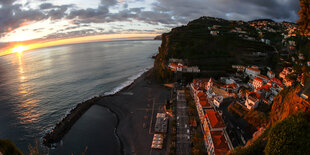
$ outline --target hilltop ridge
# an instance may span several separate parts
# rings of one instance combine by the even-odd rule
[[[233,64],[239,64],[248,65],[259,64],[272,67],[277,63],[278,59],[273,57],[276,52],[275,47],[280,46],[283,37],[278,37],[286,32],[287,27],[279,23],[262,23],[261,26],[265,28],[262,31],[257,29],[253,24],[254,21],[249,22],[239,21],[231,21],[219,18],[209,17],[204,17],[189,22],[187,25],[174,28],[169,32],[162,34],[162,43],[159,49],[159,53],[156,58],[154,64],[156,74],[158,79],[163,80],[167,80],[171,79],[171,74],[166,67],[169,58],[185,59],[189,65],[198,66],[202,71],[202,75],[205,71],[215,73],[211,75],[216,75],[217,73],[228,72]],[[261,53],[266,56],[258,56],[254,53]]]

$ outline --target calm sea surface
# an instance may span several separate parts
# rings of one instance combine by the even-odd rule
[[[28,152],[28,144],[33,144],[36,138],[40,139],[45,133],[53,128],[56,122],[63,118],[67,113],[79,103],[92,97],[101,94],[110,94],[115,92],[127,85],[148,68],[152,67],[153,63],[151,57],[156,51],[161,42],[151,40],[147,41],[125,41],[101,42],[69,45],[39,49],[18,54],[14,54],[0,57],[0,138],[6,138],[10,139],[24,152]],[[106,110],[106,119],[101,123],[111,124],[115,124],[115,119],[110,118],[111,113]],[[113,126],[111,129],[101,131],[113,132]]]

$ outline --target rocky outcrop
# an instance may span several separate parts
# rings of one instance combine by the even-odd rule
[[[160,35],[159,35],[155,37],[154,40],[162,40],[162,36]]]
[[[69,114],[65,117],[58,123],[56,125],[53,130],[52,130],[46,134],[43,138],[43,144],[51,148],[52,144],[59,142],[63,137],[71,128],[78,119],[95,103],[101,99],[103,97],[93,97],[93,98],[78,104],[75,108],[71,110]]]

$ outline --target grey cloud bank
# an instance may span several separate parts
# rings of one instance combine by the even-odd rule
[[[137,20],[143,23],[153,24],[155,25],[162,24],[168,28],[185,24],[191,20],[204,16],[211,16],[234,20],[250,20],[262,18],[269,18],[278,21],[286,20],[287,21],[295,22],[298,18],[297,10],[299,9],[299,0],[189,0],[155,0],[150,7],[153,10],[147,10],[142,7],[129,7],[128,3],[132,3],[131,1],[120,4],[117,0],[101,0],[99,4],[96,8],[80,9],[75,5],[56,5],[50,2],[43,2],[35,9],[23,9],[23,7],[28,7],[17,3],[17,0],[0,0],[0,37],[3,37],[7,33],[21,26],[26,22],[32,21],[34,22],[47,19],[56,20],[71,20],[73,25],[71,25],[72,33],[69,33],[65,36],[79,34],[83,35],[97,33],[92,29],[87,29],[81,30],[81,33],[75,31],[73,26],[80,27],[77,25],[88,23],[101,23],[103,24],[111,22]],[[117,12],[111,12],[110,9],[118,5],[122,5],[122,9]],[[60,35],[52,34],[46,38],[48,38],[64,36],[62,31]]]

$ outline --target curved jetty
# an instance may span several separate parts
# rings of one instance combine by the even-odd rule
[[[52,130],[43,137],[43,144],[49,147],[51,147],[52,144],[55,143],[59,142],[62,138],[70,129],[79,118],[94,104],[99,101],[102,97],[101,96],[97,96],[90,99],[88,100],[78,104],[75,108],[71,110],[69,114],[65,117],[58,123],[56,125]]]

